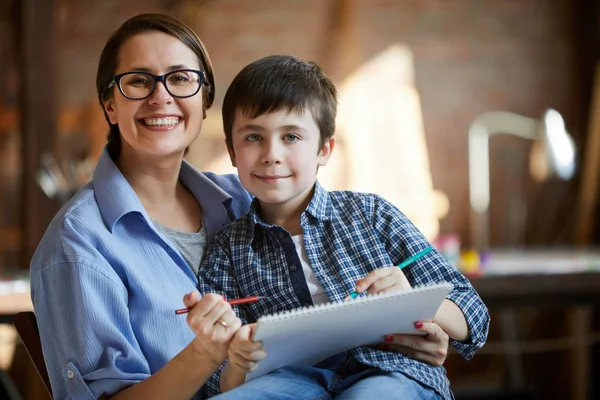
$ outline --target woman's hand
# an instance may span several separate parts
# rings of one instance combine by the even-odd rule
[[[366,291],[370,295],[380,293],[385,293],[393,291],[404,291],[412,288],[409,282],[401,269],[395,266],[388,267],[383,267],[372,271],[365,277],[358,280],[357,279],[355,292],[360,293]]]
[[[241,326],[241,322],[229,305],[222,296],[215,294],[207,294],[198,299],[199,295],[195,290],[183,297],[185,306],[191,309],[187,316],[186,321],[196,336],[192,343],[193,349],[205,359],[214,363],[218,366],[222,364],[227,357],[227,353],[229,345],[235,333]]]
[[[250,372],[256,368],[259,362],[267,356],[261,342],[255,342],[251,340],[253,329],[255,328],[255,324],[242,326],[236,333],[229,347],[228,355],[229,357],[229,363],[246,373]]]
[[[414,327],[420,331],[426,333],[426,336],[393,334],[385,337],[385,343],[379,347],[383,350],[401,353],[410,358],[434,366],[442,366],[447,357],[449,346],[449,335],[438,325],[434,322],[417,322]]]

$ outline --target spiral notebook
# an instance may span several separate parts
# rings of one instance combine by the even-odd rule
[[[277,368],[290,365],[313,365],[331,356],[360,346],[382,344],[385,335],[392,333],[407,334],[422,334],[413,327],[414,322],[432,320],[443,300],[453,287],[449,282],[410,289],[408,291],[362,297],[341,302],[323,304],[259,317],[253,338],[254,341],[262,341],[268,357],[259,363],[257,369],[246,375],[246,382],[268,373]]]

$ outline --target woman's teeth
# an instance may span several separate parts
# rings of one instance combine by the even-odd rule
[[[163,118],[144,118],[143,120],[144,124],[151,126],[170,126],[177,125],[179,122],[180,118],[178,117],[167,117]]]

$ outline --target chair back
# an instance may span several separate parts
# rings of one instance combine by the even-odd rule
[[[25,312],[20,312],[13,317],[13,323],[28,354],[44,384],[50,398],[52,398],[52,392],[49,378],[43,356],[39,333],[34,312],[27,311]]]

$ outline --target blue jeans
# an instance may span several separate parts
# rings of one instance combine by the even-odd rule
[[[353,360],[346,360],[345,354],[340,354],[311,367],[301,366],[293,366],[280,368],[270,373],[213,398],[223,400],[245,399],[249,400],[262,399],[292,400],[300,399],[323,400],[334,399],[339,400],[362,399],[391,399],[415,400],[442,399],[436,392],[401,373],[383,371],[377,368],[365,366]]]

